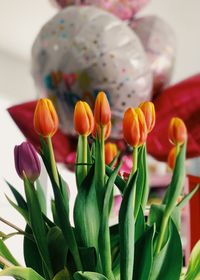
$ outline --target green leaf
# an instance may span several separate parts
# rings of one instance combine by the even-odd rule
[[[184,185],[185,177],[185,162],[186,146],[186,142],[180,149],[180,151],[177,157],[174,170],[173,173],[172,180],[169,186],[167,203],[166,206],[166,211],[165,209],[166,215],[171,212],[175,206],[178,198],[182,191]]]
[[[79,249],[79,250],[81,257],[84,271],[95,271],[96,269],[97,262],[97,258],[96,249],[94,247],[90,247],[86,248],[82,247],[80,248]]]
[[[148,218],[148,225],[151,226],[155,223],[156,225],[156,231],[159,232],[160,230],[162,219],[163,214],[165,210],[166,205],[153,205],[152,203],[150,210],[150,212]],[[176,207],[171,214],[171,217],[179,232],[181,225],[181,216],[180,209]]]
[[[55,202],[52,198],[51,203],[51,210],[53,218],[53,220],[56,225],[60,227],[59,219],[57,215],[55,204]]]
[[[102,266],[103,272],[105,276],[109,279],[114,279],[114,277],[112,271],[111,249],[110,239],[109,222],[109,211],[110,201],[114,185],[115,180],[121,166],[120,162],[109,178],[106,185],[106,191],[103,206],[103,210],[101,218],[100,228],[99,235],[99,249]]]
[[[119,213],[119,221],[120,243],[120,268],[121,280],[132,280],[133,271],[134,257],[134,234],[135,230],[134,211],[134,194],[137,177],[137,172],[131,177],[130,181],[125,190],[122,202]]]
[[[41,209],[44,214],[46,214],[46,199],[43,188],[42,187],[39,180],[37,180],[36,183],[36,190],[37,194]]]
[[[76,272],[73,277],[74,277],[75,280],[108,280],[108,278],[107,278],[103,275],[98,273],[92,272]]]
[[[17,267],[13,267],[7,268],[5,269],[0,272],[0,276],[11,276],[17,279],[24,280],[46,280],[42,277],[32,269],[31,268],[27,268],[19,267],[15,266]]]
[[[31,240],[25,236],[24,239],[23,247],[24,253],[24,258],[26,266],[31,268],[41,275],[42,276],[44,276],[43,272],[42,259],[40,253],[39,253],[37,245],[34,240]],[[25,230],[25,231],[28,235],[32,235],[33,233],[31,229],[27,224]]]
[[[82,267],[79,253],[78,248],[73,229],[72,229],[69,218],[69,210],[67,205],[66,205],[60,190],[55,181],[51,181],[53,182],[53,186],[55,203],[56,215],[58,219],[59,224],[65,238],[66,242],[67,245],[72,254],[77,267],[77,269],[81,269],[82,271]]]
[[[38,249],[43,260],[50,277],[52,276],[51,262],[48,250],[48,245],[46,235],[46,231],[45,224],[43,220],[42,214],[39,203],[37,194],[32,183],[26,178],[24,180],[25,190],[27,201],[30,218],[31,230],[32,228],[33,233]]]
[[[49,154],[49,150],[46,142],[41,137],[41,145],[42,147],[41,156],[43,160],[45,166],[50,178],[54,194],[55,209],[54,218],[56,214],[56,216],[58,220],[58,224],[62,231],[66,241],[68,247],[72,254],[76,264],[78,270],[82,270],[82,267],[79,253],[78,248],[72,227],[71,226],[69,218],[69,210],[68,201],[66,204],[66,198],[63,187],[63,183],[62,179],[59,174],[59,185],[61,185],[61,190],[55,181],[51,168],[51,164]]]
[[[0,256],[4,257],[6,259],[14,265],[18,266],[19,264],[15,258],[13,256],[3,241],[0,238]]]
[[[151,271],[153,260],[153,240],[155,232],[155,226],[150,227],[152,228],[147,229],[147,230],[140,238],[136,243],[135,246],[135,257],[134,266],[133,279],[141,280],[145,280],[149,279],[149,276]]]
[[[6,181],[6,182],[14,196],[19,207],[23,209],[24,210],[28,210],[27,204],[23,197],[10,183]]]
[[[110,168],[113,168],[120,155],[120,152],[117,153],[117,154],[113,159],[108,165]]]
[[[80,247],[93,247],[98,248],[98,238],[100,222],[99,211],[98,207],[95,187],[94,174],[94,164],[88,174],[80,186],[78,194],[76,198],[74,209],[74,217],[75,231],[78,242]]]
[[[200,188],[200,184],[198,184],[192,191],[183,197],[183,198],[177,205],[178,208],[183,208],[186,204],[196,193]]]
[[[117,224],[110,227],[110,235],[111,249],[112,261],[114,267],[114,265],[115,260],[118,256],[119,254],[119,225]]]
[[[184,280],[199,280],[200,278],[200,241],[198,241],[193,249],[189,260],[189,264]]]
[[[20,213],[23,217],[28,224],[29,222],[28,210],[26,209],[24,209],[19,206],[12,201],[7,195],[6,196],[5,194],[6,198],[10,204],[14,209],[18,211],[18,213]]]
[[[123,193],[124,191],[126,186],[126,182],[118,175],[116,178],[115,183],[118,188],[123,195]],[[107,164],[106,166],[106,173],[108,177],[112,174],[113,171],[112,168],[110,168]]]
[[[57,273],[53,279],[54,280],[69,280],[70,278],[69,272],[68,272],[66,268]]]
[[[142,236],[145,231],[145,219],[144,214],[141,206],[140,208],[136,219],[135,226],[135,241],[136,243],[138,239]]]
[[[47,236],[49,252],[52,265],[54,274],[55,274],[63,269],[64,269],[66,262],[68,248],[67,247],[65,239],[61,230],[59,227],[55,226],[50,229]]]
[[[158,255],[155,256],[154,259],[150,277],[149,280],[179,280],[182,268],[183,261],[182,250],[182,246],[180,236],[177,230],[177,228],[172,219],[170,219],[169,228],[169,233],[168,238],[166,243]]]

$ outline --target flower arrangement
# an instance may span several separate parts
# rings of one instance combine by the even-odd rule
[[[23,216],[27,224],[24,231],[2,218],[0,220],[16,229],[17,233],[24,235],[24,256],[26,267],[22,267],[7,248],[4,241],[11,236],[1,233],[0,243],[0,265],[2,269],[0,276],[12,276],[16,279],[35,280],[62,280],[67,279],[82,280],[162,280],[191,280],[200,279],[200,242],[193,250],[186,273],[182,273],[183,257],[180,235],[180,215],[181,209],[199,188],[198,184],[191,193],[184,196],[181,201],[177,201],[182,192],[185,179],[185,160],[187,136],[187,130],[182,120],[174,117],[169,124],[169,138],[173,145],[173,149],[169,157],[169,164],[173,171],[171,182],[160,205],[151,205],[148,217],[144,215],[149,193],[148,172],[146,154],[146,141],[148,136],[155,124],[155,110],[152,102],[144,102],[137,108],[130,108],[124,113],[123,126],[124,139],[133,150],[133,164],[131,172],[127,177],[120,174],[121,156],[114,143],[104,143],[109,136],[111,128],[111,111],[105,92],[99,92],[95,103],[94,114],[86,102],[78,101],[74,111],[74,127],[79,136],[75,168],[76,182],[78,191],[73,211],[74,225],[71,224],[69,217],[69,205],[68,186],[59,173],[57,168],[51,139],[57,130],[58,126],[58,117],[50,99],[42,99],[38,101],[34,116],[34,124],[35,130],[39,135],[41,143],[40,154],[50,179],[54,196],[51,202],[52,220],[46,215],[45,197],[39,182],[40,168],[40,161],[37,153],[32,145],[27,142],[15,147],[14,153],[16,170],[24,184],[25,199],[12,185],[8,184],[15,198],[15,202],[8,198],[9,203]],[[113,190],[116,186],[121,193],[122,197],[118,224],[109,227],[109,218],[113,201]],[[94,141],[87,141],[92,133]]]

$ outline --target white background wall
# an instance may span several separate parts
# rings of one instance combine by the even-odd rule
[[[30,48],[35,37],[40,28],[49,18],[55,14],[57,10],[51,5],[48,0],[8,0],[6,1],[0,0],[0,136],[0,189],[0,215],[5,217],[23,227],[22,221],[11,208],[8,208],[4,196],[4,192],[8,193],[3,178],[7,179],[18,186],[21,191],[20,181],[15,173],[13,161],[13,148],[15,144],[19,144],[24,138],[10,119],[5,110],[8,105],[32,99],[37,95],[30,74]],[[200,71],[200,19],[199,15],[200,7],[200,0],[151,0],[148,6],[143,10],[141,14],[155,14],[165,19],[172,27],[176,33],[177,41],[177,56],[173,79],[173,83]],[[21,241],[18,237],[9,243],[17,256],[22,259],[21,249],[22,249]],[[65,172],[65,177],[70,177],[70,181],[74,179]],[[0,231],[5,228],[0,222]]]

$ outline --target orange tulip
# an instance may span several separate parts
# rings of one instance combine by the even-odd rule
[[[169,136],[169,140],[175,145],[179,144],[181,145],[186,141],[187,137],[187,129],[184,123],[181,118],[173,117],[170,122],[168,134]]]
[[[58,128],[58,117],[55,109],[50,99],[44,98],[45,99],[40,99],[37,103],[34,114],[34,127],[36,132],[40,135],[44,137],[52,137],[56,132]]]
[[[173,147],[170,151],[168,155],[168,157],[167,161],[168,165],[171,169],[174,169],[176,160],[176,147]]]
[[[123,129],[124,137],[126,141],[129,145],[133,147],[137,147],[142,145],[145,143],[147,136],[147,128],[144,115],[141,109],[139,108],[133,109],[135,108],[128,108],[124,115],[123,124]]]
[[[114,143],[109,142],[105,144],[105,162],[107,165],[110,164],[117,154],[118,150],[117,147],[118,146]]]
[[[141,103],[139,106],[140,109],[142,110],[145,117],[148,133],[151,132],[154,127],[155,123],[155,108],[153,103],[148,101]]]
[[[87,103],[82,101],[78,101],[76,104],[74,112],[74,125],[76,132],[80,135],[88,136],[93,131],[94,125],[94,119],[93,114],[90,107]]]
[[[92,136],[95,138],[96,138],[96,134],[97,132],[100,139],[101,137],[101,129],[99,125],[95,123],[94,126],[94,128],[92,132]],[[105,126],[105,130],[104,139],[105,140],[110,136],[111,130],[111,121]]]
[[[94,113],[95,122],[100,126],[104,126],[108,124],[110,122],[111,118],[111,111],[110,107],[106,94],[103,92],[99,92],[98,96],[97,97],[95,102]]]

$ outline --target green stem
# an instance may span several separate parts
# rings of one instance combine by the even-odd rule
[[[83,149],[82,148],[83,154],[83,162],[82,162],[83,164],[82,169],[83,167],[83,171],[84,179],[87,175],[87,136],[83,135],[80,137],[82,137]]]
[[[158,240],[156,246],[155,253],[156,255],[159,254],[159,253],[162,248],[165,235],[167,226],[168,225],[169,215],[166,215],[166,213],[164,213],[162,220],[160,231],[158,236]]]
[[[137,168],[138,153],[138,147],[133,147],[133,164],[131,172],[131,176],[132,175],[136,172]]]
[[[104,182],[105,172],[105,127],[102,126],[101,129],[101,140],[100,138],[101,142],[101,149],[102,165],[102,177]]]
[[[52,171],[54,178],[54,179],[58,186],[59,186],[59,180],[57,168],[55,159],[53,147],[50,135],[48,138],[47,136],[47,143],[49,148],[50,156],[51,165]]]
[[[180,147],[181,145],[180,144],[176,144],[176,159],[180,151]]]

